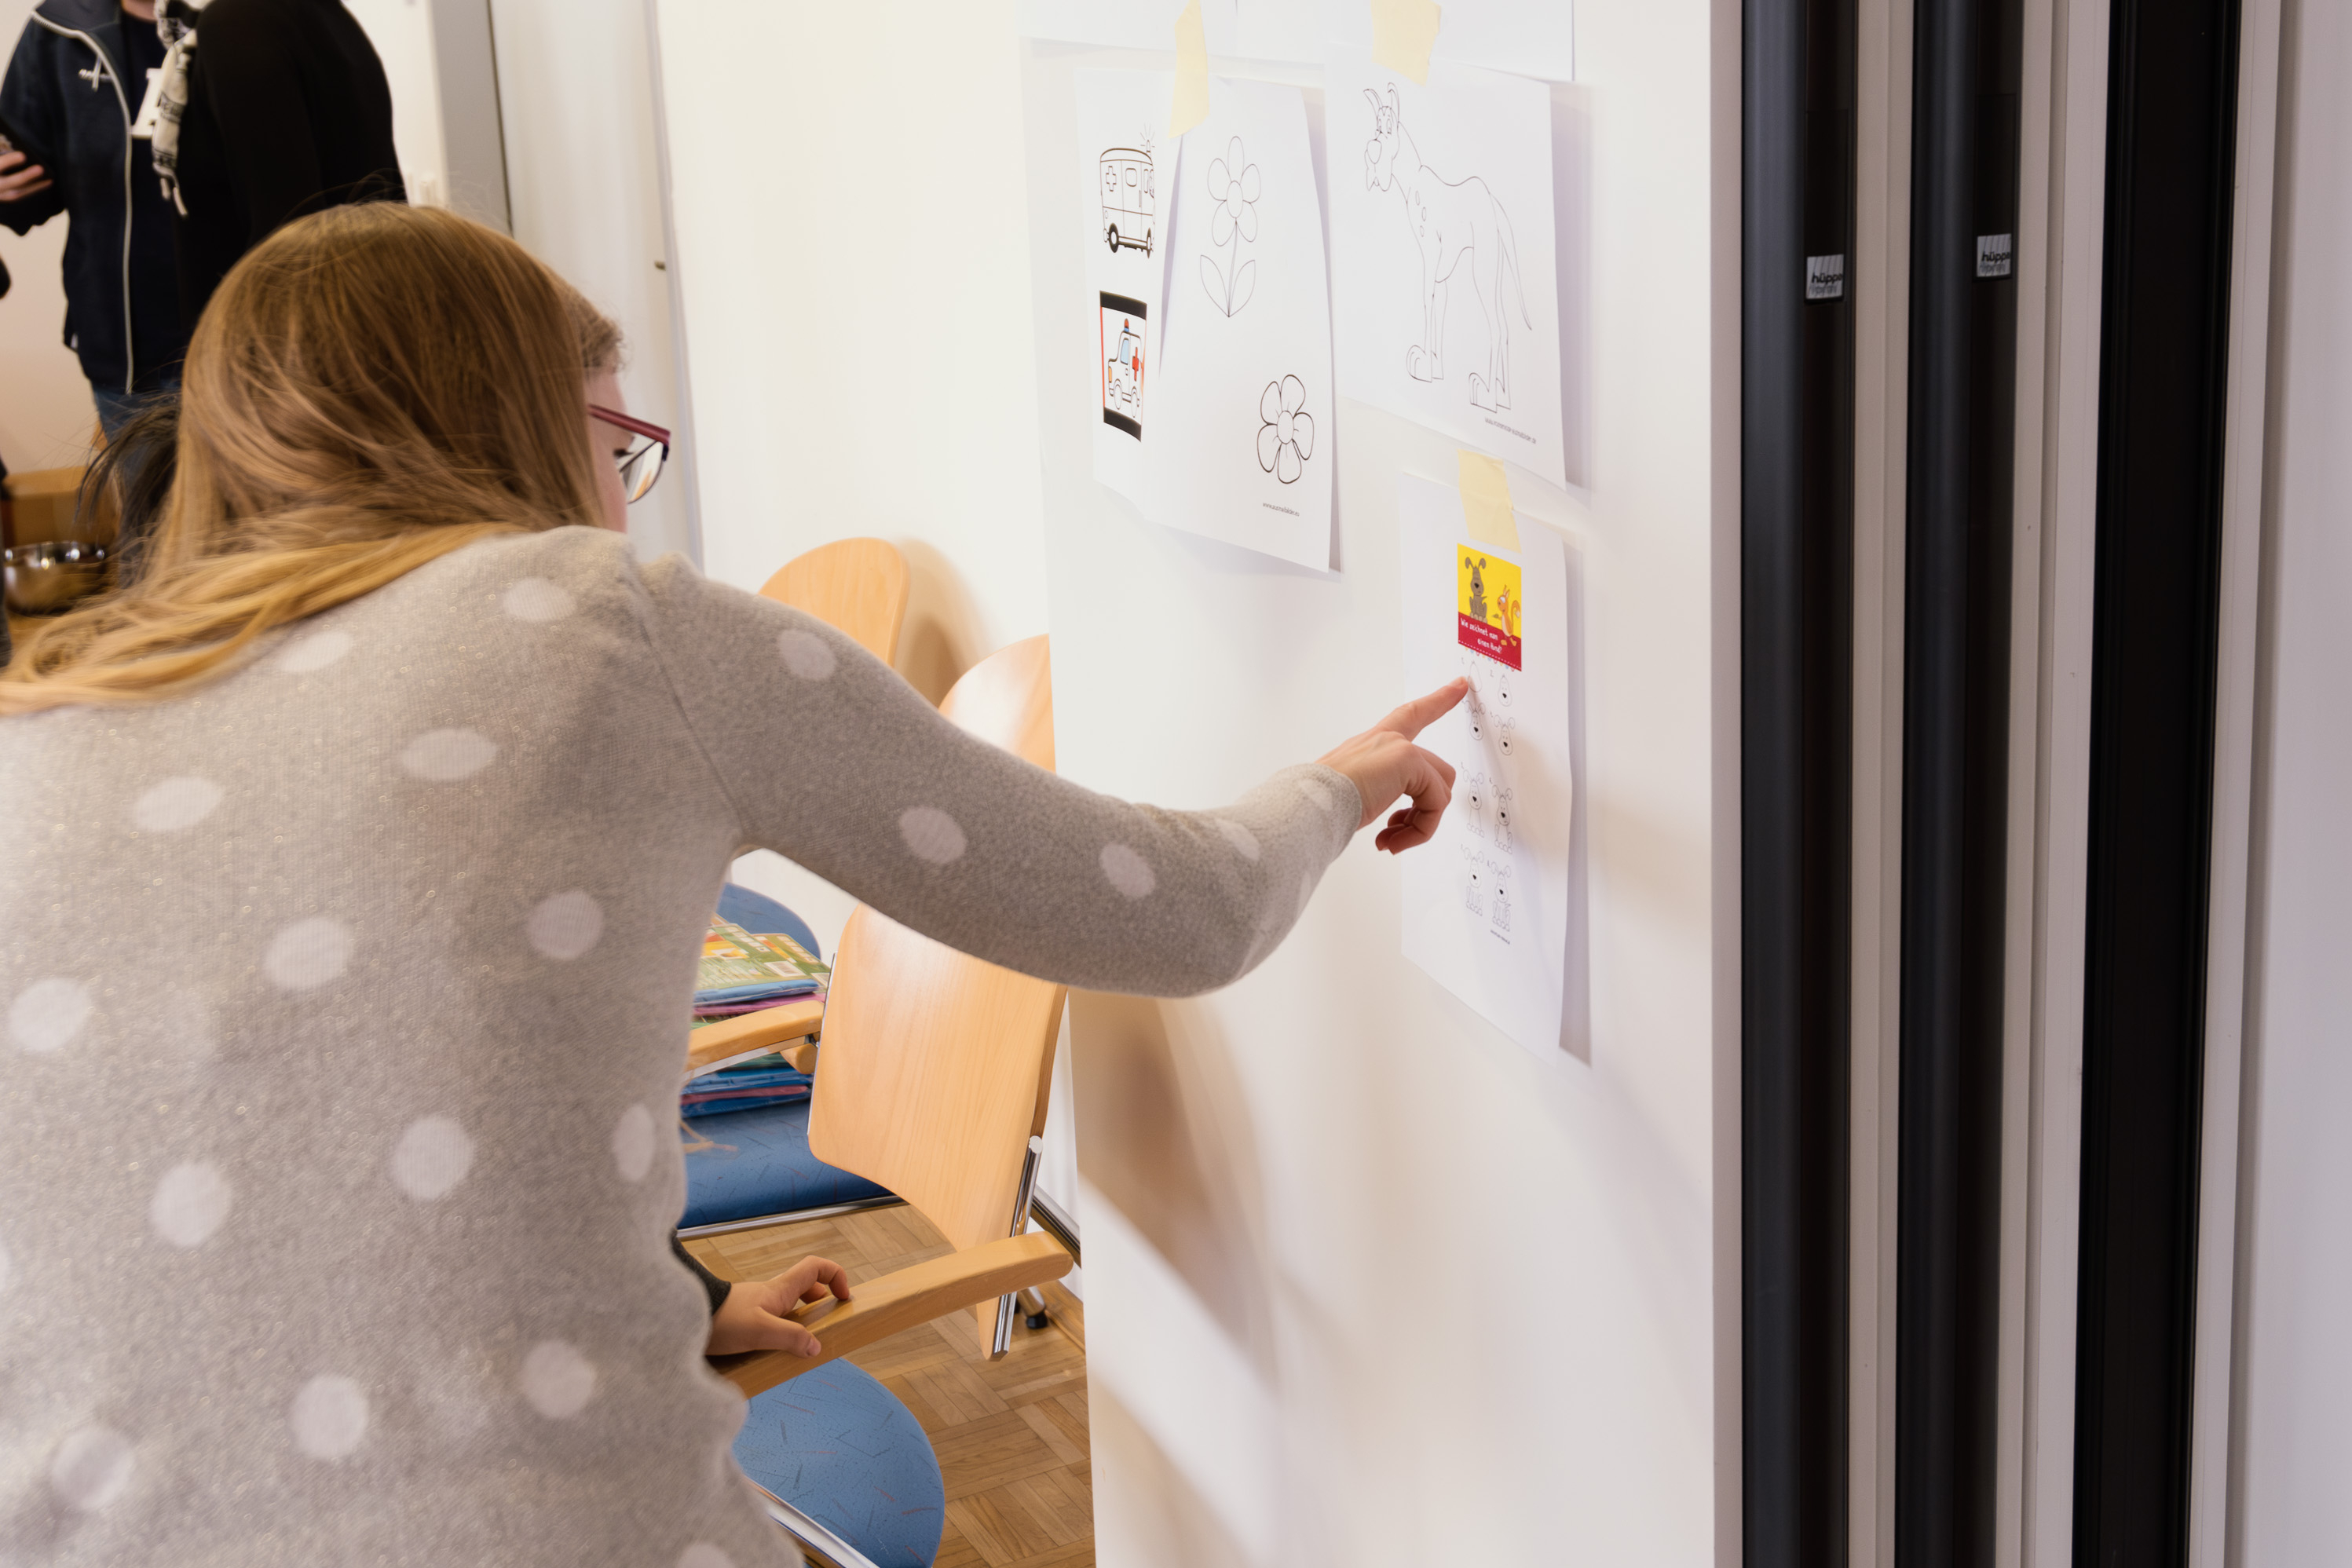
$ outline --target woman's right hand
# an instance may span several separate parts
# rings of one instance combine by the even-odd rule
[[[1320,763],[1348,776],[1356,785],[1364,809],[1359,828],[1371,824],[1400,797],[1410,797],[1410,804],[1395,811],[1375,839],[1376,848],[1396,853],[1430,841],[1448,804],[1456,770],[1441,758],[1412,743],[1423,727],[1454,707],[1468,691],[1468,681],[1459,676],[1435,691],[1400,706],[1369,730],[1347,741],[1319,759]]]
[[[52,183],[42,166],[36,164],[27,165],[26,154],[13,151],[0,155],[0,202],[14,201],[48,188]]]

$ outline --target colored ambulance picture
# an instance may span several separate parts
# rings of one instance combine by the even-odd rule
[[[1140,414],[1142,364],[1142,342],[1132,323],[1122,319],[1106,366],[1106,407],[1116,407],[1132,415]]]

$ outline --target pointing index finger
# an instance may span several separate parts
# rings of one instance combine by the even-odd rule
[[[1400,706],[1374,727],[1398,734],[1407,739],[1414,738],[1423,727],[1454,707],[1467,693],[1469,685],[1466,677],[1458,676],[1434,691]]]

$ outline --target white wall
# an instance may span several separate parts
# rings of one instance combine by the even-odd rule
[[[412,203],[431,205],[448,205],[434,55],[431,8],[418,0],[343,0],[347,9],[361,23],[385,71],[394,103],[394,141]]]
[[[2352,75],[2352,13],[2307,0],[2292,6],[2284,52],[2274,280],[2269,537],[2266,543],[2268,735],[2259,800],[2263,847],[2257,872],[2248,1098],[2244,1260],[2236,1563],[2257,1565],[2352,1562],[2352,831],[2346,808],[2352,779],[2352,727],[2344,695],[2352,684],[2352,108],[2341,88]]]
[[[1288,943],[1237,987],[1191,1003],[1083,998],[1073,1009],[1099,1559],[1107,1564],[1706,1563],[1737,1538],[1717,1512],[1736,1364],[1718,1351],[1718,1307],[1737,1295],[1735,1213],[1717,1207],[1737,1064],[1718,1057],[1722,901],[1737,900],[1718,826],[1737,709],[1717,700],[1737,622],[1716,617],[1725,513],[1718,412],[1729,319],[1715,308],[1725,253],[1712,78],[1726,42],[1702,0],[1588,0],[1578,8],[1580,87],[1555,93],[1556,141],[1583,152],[1560,226],[1589,287],[1585,487],[1568,494],[1514,478],[1521,507],[1567,530],[1586,573],[1589,766],[1577,805],[1590,813],[1593,885],[1591,1061],[1533,1059],[1401,960],[1398,867],[1360,842],[1336,865]],[[1338,439],[1341,575],[1314,573],[1149,525],[1088,476],[1092,345],[1080,256],[1069,73],[1074,64],[1148,60],[1039,46],[1028,64],[1029,176],[1060,763],[1092,787],[1187,807],[1214,804],[1375,717],[1401,696],[1395,496],[1399,471],[1451,477],[1452,444],[1418,427],[1343,401]]]
[[[631,413],[673,429],[685,424],[675,373],[668,274],[662,268],[665,250],[648,41],[643,0],[493,0],[491,9],[512,228],[515,237],[572,282],[624,328],[629,357],[621,385]],[[686,476],[680,466],[630,510],[631,535],[644,557],[689,549]]]
[[[706,570],[751,590],[793,557],[831,539],[869,534],[897,543],[910,566],[914,586],[896,664],[934,701],[980,656],[1047,628],[1024,198],[1015,163],[1022,125],[1012,4],[781,6],[760,0],[657,0],[678,271],[693,393]],[[846,900],[773,867],[747,873],[811,919],[829,946],[847,911]],[[993,173],[959,161],[975,149],[994,149]]]
[[[1579,11],[1580,87],[1555,94],[1560,141],[1583,160],[1562,233],[1583,252],[1581,490],[1523,490],[1523,507],[1569,531],[1585,570],[1592,897],[1591,1061],[1532,1059],[1400,962],[1396,869],[1360,845],[1340,861],[1289,944],[1242,986],[1192,1004],[1083,999],[1074,1018],[1100,1560],[1106,1563],[1710,1563],[1737,1545],[1718,1502],[1737,1479],[1735,1360],[1721,1345],[1737,1208],[1724,1207],[1737,1065],[1719,1043],[1737,998],[1721,988],[1736,847],[1722,832],[1737,718],[1717,610],[1727,569],[1724,266],[1738,253],[1716,89],[1738,29],[1707,0],[1587,0]],[[1052,630],[1062,768],[1087,784],[1176,805],[1211,805],[1377,716],[1400,696],[1393,506],[1399,469],[1451,476],[1452,448],[1425,432],[1350,403],[1337,432],[1344,574],[1309,574],[1148,526],[1087,477],[1087,386],[1066,300],[1080,288],[1067,71],[1076,59],[1155,61],[1018,43],[1010,3],[826,7],[738,0],[656,0],[709,569],[747,587],[811,544],[856,532],[897,539],[918,569],[917,604],[898,663],[929,694],[1002,642]],[[744,875],[828,925],[820,893],[773,866]]]
[[[914,569],[915,591],[897,663],[935,701],[966,666],[1003,643],[1046,630],[1024,198],[1017,164],[1022,117],[1011,0],[969,5],[782,5],[757,0],[659,0],[675,216],[697,422],[706,564],[712,576],[754,589],[793,555],[832,538],[867,533],[898,542]]]
[[[14,278],[11,291],[0,300],[0,457],[13,473],[74,465],[84,461],[97,416],[76,356],[61,343],[65,307],[60,267],[68,222],[61,214],[23,237],[0,228],[0,256]],[[4,69],[34,8],[34,0],[0,0],[0,71]]]

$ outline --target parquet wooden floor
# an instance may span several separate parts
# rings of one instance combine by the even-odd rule
[[[1001,1362],[985,1359],[969,1311],[886,1339],[849,1358],[884,1384],[913,1413],[933,1442],[945,1480],[946,1521],[936,1568],[1091,1568],[1094,1559],[1083,1311],[1066,1291],[1052,1293],[1053,1321],[1041,1332],[1016,1325],[1012,1348]],[[936,1230],[910,1207],[899,1207],[688,1243],[691,1251],[723,1279],[769,1278],[812,1253],[841,1263],[854,1283],[951,1250]]]

